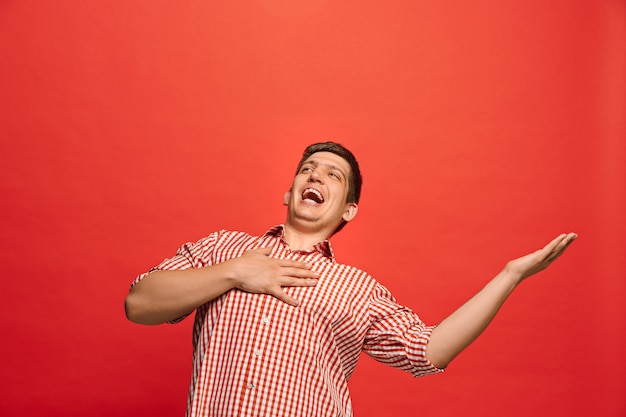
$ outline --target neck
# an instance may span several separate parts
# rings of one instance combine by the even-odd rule
[[[292,251],[307,251],[312,249],[315,245],[328,239],[332,235],[324,231],[314,231],[302,230],[288,223],[284,227],[284,239]]]

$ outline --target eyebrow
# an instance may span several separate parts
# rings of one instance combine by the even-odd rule
[[[335,165],[331,164],[321,163],[313,159],[310,159],[302,163],[302,166],[309,164],[316,166],[323,165],[329,167],[330,169],[338,171],[344,178],[347,178],[347,176],[343,170],[339,167]]]

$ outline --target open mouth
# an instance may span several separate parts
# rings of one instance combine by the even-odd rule
[[[317,204],[321,204],[325,201],[322,195],[318,190],[311,188],[307,188],[303,191],[302,195],[302,199],[306,201],[307,200],[308,200]]]

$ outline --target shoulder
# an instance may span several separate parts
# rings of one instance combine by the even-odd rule
[[[222,229],[214,233],[214,238],[217,243],[221,245],[248,245],[257,243],[262,241],[266,236],[261,236],[253,235],[247,232],[232,230],[226,230]]]
[[[220,231],[215,231],[201,238],[194,242],[188,242],[184,244],[179,248],[178,253],[191,252],[200,252],[206,254],[218,248],[240,246],[236,243],[243,243],[254,239],[256,238],[244,232],[237,231],[219,230]]]
[[[266,235],[262,236],[258,236],[252,235],[246,232],[225,230],[220,230],[214,234],[213,255],[215,262],[220,262],[237,257],[241,256],[247,251],[267,245],[272,238],[268,238]]]

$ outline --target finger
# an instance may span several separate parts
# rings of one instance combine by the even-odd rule
[[[551,252],[552,251],[568,236],[565,234],[561,234],[555,238],[547,244],[544,248]]]
[[[564,237],[559,243],[556,248],[557,250],[561,250],[561,251],[568,247],[577,237],[576,233],[571,233],[564,236]]]
[[[310,269],[311,269],[311,265],[307,263],[293,260],[285,259],[277,259],[279,266],[289,268]]]
[[[280,281],[281,287],[309,287],[316,286],[318,282],[318,279],[308,278],[295,278],[286,278]]]
[[[271,291],[270,294],[287,304],[295,307],[299,305],[299,301],[294,298],[290,296],[280,289],[276,289],[278,290]]]
[[[320,274],[316,271],[310,269],[292,268],[282,268],[281,273],[285,276],[300,278],[319,278]]]
[[[573,233],[571,233],[566,236],[566,238],[562,240],[556,248],[555,250],[555,254],[556,254],[555,258],[563,254],[565,251],[577,237],[577,235]]]
[[[542,257],[543,259],[547,259],[551,257],[555,252],[557,248],[563,241],[566,237],[568,235],[564,234],[561,234],[555,238],[538,251],[536,252],[542,252]]]
[[[547,254],[546,259],[548,262],[552,262],[562,255],[569,246],[578,236],[574,233],[570,233],[566,235],[561,235],[562,238],[552,250]]]

